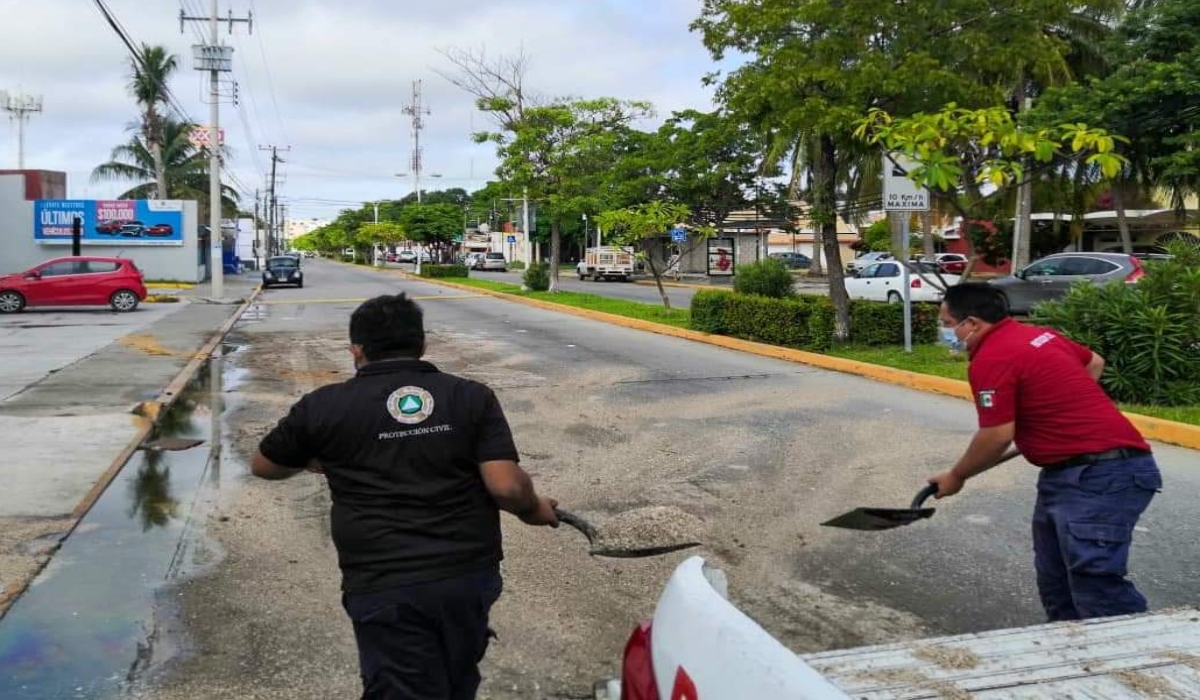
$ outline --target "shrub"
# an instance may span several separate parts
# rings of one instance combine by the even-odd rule
[[[851,301],[850,338],[852,343],[871,346],[904,344],[903,304],[888,304],[859,300]],[[913,304],[912,309],[913,344],[924,344],[936,342],[938,333],[937,307],[929,304]]]
[[[464,265],[452,264],[451,265],[433,264],[422,264],[419,276],[427,278],[465,278],[469,276],[468,268]]]
[[[722,334],[726,331],[724,322],[727,304],[731,296],[730,292],[717,290],[700,290],[694,295],[691,302],[690,324],[692,329],[709,333]]]
[[[826,297],[798,297],[783,299],[715,291],[699,291],[691,301],[691,327],[696,330],[802,349],[827,350],[833,345],[836,315],[832,302]],[[851,342],[867,345],[901,345],[903,341],[903,309],[900,305],[857,300],[851,303]],[[937,338],[937,308],[931,305],[913,305],[913,343],[932,343]]]
[[[1033,322],[1055,328],[1106,358],[1107,368],[1101,383],[1116,400],[1132,403],[1174,406],[1200,403],[1200,248],[1172,247],[1173,260],[1148,263],[1145,276],[1135,286],[1118,282],[1100,286],[1087,283],[1074,285],[1063,299],[1034,307]]]
[[[794,297],[793,285],[794,281],[788,268],[780,261],[768,258],[762,261],[737,267],[734,283],[734,288],[736,292],[746,295],[756,295],[778,299]]]
[[[548,290],[550,285],[549,270],[548,265],[543,262],[535,262],[528,267],[523,276],[524,285],[530,290],[539,292]]]

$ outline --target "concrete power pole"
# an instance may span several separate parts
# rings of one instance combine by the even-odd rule
[[[268,185],[267,200],[264,207],[269,214],[268,237],[268,251],[271,256],[280,253],[276,228],[277,219],[276,210],[278,205],[277,196],[277,164],[285,162],[278,154],[280,150],[287,152],[291,150],[290,146],[281,148],[277,146],[272,145],[268,146],[258,146],[261,151],[271,151],[271,165],[270,176]]]
[[[249,13],[246,18],[235,18],[231,10],[226,18],[219,17],[218,0],[211,0],[209,17],[191,17],[181,10],[180,15],[181,34],[187,22],[206,22],[209,26],[210,35],[208,44],[193,45],[195,69],[209,73],[210,84],[209,88],[210,116],[208,143],[210,159],[209,169],[210,191],[210,258],[212,266],[212,293],[214,298],[221,299],[224,295],[223,264],[223,236],[221,226],[221,147],[219,121],[220,117],[220,74],[232,72],[233,47],[221,45],[218,36],[220,23],[227,22],[229,33],[232,34],[235,24],[246,23],[250,32],[253,28],[253,16]]]
[[[24,170],[25,134],[25,125],[32,115],[41,113],[44,109],[41,96],[29,96],[19,93],[14,95],[7,92],[0,92],[0,106],[9,114],[11,119],[17,123],[18,139],[18,151],[17,170]]]

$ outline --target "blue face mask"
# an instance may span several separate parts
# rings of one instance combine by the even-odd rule
[[[961,352],[966,349],[966,343],[957,337],[956,332],[957,326],[952,328],[940,327],[940,342],[954,351]]]

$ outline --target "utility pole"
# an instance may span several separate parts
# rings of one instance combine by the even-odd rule
[[[255,260],[255,265],[256,269],[261,269],[261,262],[260,258],[261,252],[260,236],[259,235],[261,230],[259,217],[260,191],[256,188],[255,192],[254,215],[254,248],[253,252]]]
[[[287,152],[291,150],[290,146],[281,148],[275,145],[265,146],[260,145],[259,150],[271,152],[271,166],[267,197],[264,207],[269,214],[268,237],[268,248],[271,255],[279,254],[278,235],[273,236],[276,232],[276,224],[278,220],[276,213],[278,204],[277,197],[277,165],[283,161],[278,154],[280,150]]]
[[[10,114],[10,119],[17,123],[18,139],[18,170],[24,170],[25,132],[25,124],[33,114],[40,114],[43,110],[42,96],[27,96],[20,93],[13,95],[6,92],[0,92],[0,107]]]
[[[232,61],[233,47],[221,45],[218,37],[219,25],[223,21],[228,23],[228,31],[232,34],[235,24],[246,23],[251,33],[253,28],[253,16],[249,13],[246,18],[235,18],[231,10],[225,20],[219,16],[218,0],[211,0],[209,17],[190,17],[184,11],[180,10],[180,28],[182,34],[187,22],[208,22],[210,31],[209,44],[193,45],[195,70],[208,71],[210,80],[209,98],[210,102],[210,118],[208,144],[209,151],[210,209],[209,221],[210,231],[210,258],[212,266],[212,295],[216,300],[224,297],[223,249],[223,235],[221,225],[221,150],[219,120],[220,116],[220,74],[232,72]]]
[[[522,197],[523,207],[523,224],[525,231],[526,257],[526,262],[527,266],[533,264],[533,245],[530,230],[530,218],[528,194],[527,187],[523,189]]]

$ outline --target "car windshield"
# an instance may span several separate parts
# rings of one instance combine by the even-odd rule
[[[488,259],[499,260],[503,260],[504,258],[503,254],[499,253],[490,253],[486,255]]]
[[[276,258],[272,258],[268,260],[268,267],[297,267],[297,261],[291,257],[278,257]]]

